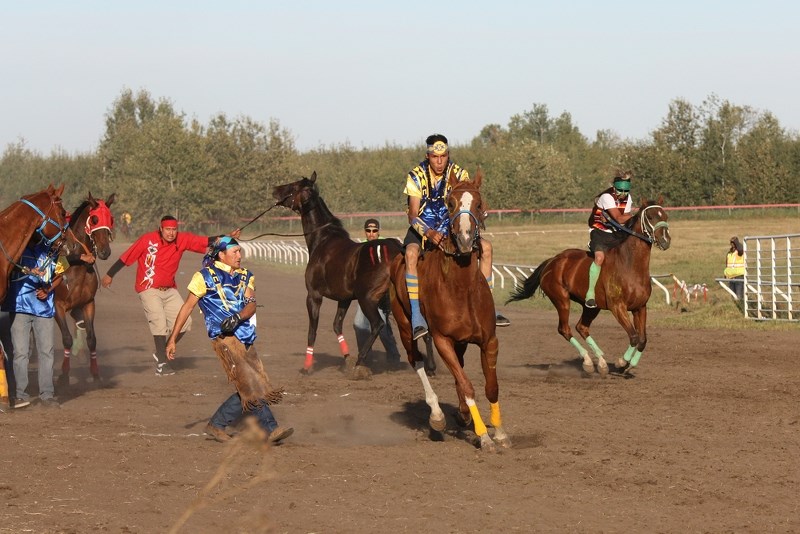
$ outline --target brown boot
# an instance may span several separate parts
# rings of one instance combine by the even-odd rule
[[[226,442],[232,438],[221,428],[215,426],[209,422],[205,428],[205,433],[213,439],[218,442]]]
[[[286,438],[292,435],[294,430],[290,427],[288,428],[280,427],[280,426],[271,431],[267,440],[271,443],[277,443]]]

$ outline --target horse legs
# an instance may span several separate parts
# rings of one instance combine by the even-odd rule
[[[360,346],[355,368],[354,378],[365,378],[369,376],[370,372],[369,368],[365,365],[367,356],[373,344],[379,336],[385,325],[384,321],[379,312],[377,302],[365,299],[359,302],[359,306],[361,311],[369,322],[370,326],[370,331],[368,336]]]
[[[304,367],[300,370],[301,374],[312,374],[314,359],[313,357],[315,341],[319,318],[319,312],[322,300],[322,297],[318,295],[313,295],[309,292],[306,299],[307,311],[309,318],[309,322],[306,353]]]
[[[481,417],[475,401],[474,387],[464,372],[452,343],[449,339],[441,335],[434,334],[433,341],[442,359],[451,372],[455,380],[460,403],[462,398],[473,420],[474,430],[480,441],[481,451],[496,452],[496,447]]]
[[[576,329],[592,350],[597,360],[597,371],[602,377],[606,377],[609,371],[608,365],[604,357],[604,353],[595,341],[590,334],[590,326],[594,319],[598,316],[600,308],[588,308],[584,307],[580,319],[576,325]],[[588,373],[594,372],[594,364],[588,353],[584,355],[584,360],[583,369]]]
[[[436,365],[435,356],[433,350],[433,344],[432,339],[430,335],[425,335],[424,339],[426,350],[424,357],[424,363],[425,371],[429,377],[435,376],[436,369]]]
[[[64,306],[60,306],[58,301],[56,301],[55,312],[54,318],[62,334],[62,341],[64,349],[64,356],[62,362],[61,374],[58,380],[59,384],[68,384],[69,380],[71,351],[73,344],[73,338],[68,324],[66,320],[66,310]]]
[[[570,302],[568,292],[564,292],[551,296],[550,299],[557,311],[559,320],[558,327],[558,333],[576,349],[583,360],[583,368],[585,372],[590,373],[594,372],[594,365],[588,352],[572,334],[569,324]]]
[[[352,359],[349,358],[350,354],[349,347],[343,335],[343,321],[351,302],[350,300],[337,302],[337,310],[334,317],[333,326],[334,333],[336,334],[339,345],[340,351],[344,359],[344,365],[353,369],[356,365],[352,363]]]
[[[643,309],[633,312],[635,323],[631,319],[627,310],[623,308],[617,308],[609,309],[629,336],[629,346],[622,358],[619,358],[616,364],[617,369],[626,372],[628,368],[636,365],[633,361],[633,357],[637,364],[642,352],[638,348],[640,344],[640,335],[638,330],[639,320],[643,323],[646,319],[646,310],[642,313]]]
[[[485,379],[485,394],[490,403],[490,424],[495,428],[494,437],[494,441],[502,447],[507,448],[511,448],[511,442],[510,438],[503,428],[499,402],[499,388],[496,369],[498,353],[498,341],[495,335],[481,349],[481,361],[482,369]]]
[[[646,319],[647,313],[646,306],[632,312],[633,318],[633,322],[635,330],[638,335],[635,344],[633,339],[631,339],[631,344],[623,357],[618,360],[617,366],[625,372],[637,366],[640,358],[647,344],[646,329]]]
[[[90,371],[94,381],[100,381],[99,368],[97,361],[96,344],[96,336],[93,323],[95,312],[95,302],[93,300],[84,305],[83,310],[83,319],[86,336],[87,349],[89,349],[90,357]]]

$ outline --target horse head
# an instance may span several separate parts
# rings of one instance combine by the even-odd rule
[[[105,201],[101,199],[95,199],[89,191],[87,199],[87,209],[83,209],[86,214],[84,229],[85,233],[91,242],[93,250],[97,257],[104,260],[110,256],[111,252],[111,243],[113,236],[114,219],[109,208],[113,203],[116,195],[112,193]]]
[[[45,243],[56,248],[64,238],[67,225],[66,220],[66,212],[63,206],[61,196],[64,190],[63,184],[57,189],[51,183],[47,188],[37,193],[23,196],[20,201],[34,210],[40,218],[36,223],[38,227],[34,230]]]
[[[660,205],[663,201],[663,197],[659,197],[657,201],[643,201],[637,216],[631,219],[635,219],[635,226],[639,227],[638,231],[642,233],[646,236],[661,250],[667,250],[671,243],[671,237],[669,231],[668,216],[664,208]]]
[[[456,254],[463,255],[470,254],[473,249],[477,248],[480,229],[485,227],[484,222],[486,215],[480,191],[483,175],[482,171],[479,167],[473,180],[458,181],[453,171],[448,178],[451,188],[447,201],[447,206],[450,222],[450,235],[456,247]]]
[[[310,178],[303,178],[294,182],[274,187],[273,192],[273,197],[276,201],[276,205],[288,208],[300,214],[304,212],[304,207],[311,200],[319,196],[319,192],[316,183],[316,172],[314,171]]]

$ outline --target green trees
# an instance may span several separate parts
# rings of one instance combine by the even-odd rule
[[[134,214],[137,219],[154,224],[163,215],[168,213],[195,225],[220,222],[231,227],[269,201],[270,190],[291,168],[296,154],[290,135],[275,122],[265,126],[245,117],[230,121],[223,113],[213,117],[206,128],[196,121],[188,122],[183,114],[175,111],[172,104],[164,99],[155,102],[145,90],[135,95],[130,91],[124,91],[107,114],[105,135],[99,149],[99,156],[103,163],[103,189],[117,189],[120,207]]]
[[[272,204],[271,187],[317,171],[319,188],[335,213],[403,211],[405,174],[424,157],[424,147],[380,146],[360,149],[344,144],[297,153],[291,134],[274,120],[265,125],[247,117],[230,118],[221,113],[211,118],[207,125],[188,118],[167,99],[155,99],[146,91],[124,90],[106,112],[105,128],[97,152],[71,155],[56,150],[47,157],[29,150],[22,140],[7,146],[0,157],[0,201],[3,206],[50,183],[66,183],[66,207],[74,207],[91,191],[96,197],[117,193],[116,211],[132,212],[137,229],[152,228],[164,213],[174,214],[191,228],[222,232],[249,219]],[[773,114],[734,104],[713,94],[698,106],[680,98],[670,102],[665,117],[646,140],[623,141],[611,130],[600,130],[591,141],[578,129],[568,111],[552,117],[546,105],[534,104],[530,110],[512,116],[507,125],[486,124],[468,145],[451,147],[454,160],[472,172],[481,164],[486,177],[484,192],[491,209],[529,209],[586,207],[600,190],[608,186],[615,167],[630,168],[636,176],[634,194],[654,198],[664,193],[668,205],[800,203],[800,142],[797,132],[788,132]]]

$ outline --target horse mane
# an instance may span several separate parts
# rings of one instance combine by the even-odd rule
[[[80,215],[86,207],[90,205],[89,199],[85,199],[73,212],[70,217],[69,228],[73,229],[77,226],[77,222]]]
[[[311,189],[314,194],[311,200],[316,206],[325,220],[324,224],[328,225],[326,231],[339,234],[349,238],[350,234],[345,228],[341,220],[333,214],[320,194],[318,187],[317,187],[315,183]],[[310,209],[314,210],[314,205],[312,205]]]

